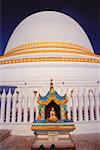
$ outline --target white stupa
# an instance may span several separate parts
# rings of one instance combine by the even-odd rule
[[[79,133],[100,132],[99,130],[100,114],[99,110],[100,106],[99,101],[99,87],[98,87],[100,76],[100,68],[99,70],[100,57],[94,53],[92,46],[85,32],[79,24],[75,20],[68,16],[59,12],[53,11],[41,11],[43,12],[36,13],[24,19],[16,28],[13,32],[10,38],[6,47],[4,55],[0,57],[0,86],[18,86],[17,90],[20,89],[19,96],[17,98],[18,90],[13,96],[10,89],[7,96],[4,89],[1,98],[1,128],[14,130],[13,131],[14,134],[26,134],[26,132],[28,136],[31,130],[30,126],[33,122],[34,110],[38,115],[37,96],[36,92],[42,95],[46,95],[48,91],[50,79],[53,79],[54,83],[54,87],[60,96],[62,96],[67,93],[69,103],[68,106],[68,114],[73,120],[76,124],[77,130],[74,132]],[[5,106],[7,110],[5,115]],[[6,98],[7,100],[7,106],[6,103]],[[33,95],[34,92],[35,98]],[[12,108],[10,107],[12,104]]]
[[[19,85],[27,82],[28,84],[37,85],[36,80],[40,85],[39,80],[44,82],[43,84],[50,80],[52,77],[54,80],[63,81],[67,84],[72,83],[81,83],[85,82],[86,84],[95,83],[99,80],[99,69],[98,71],[99,58],[94,52],[90,42],[85,32],[79,24],[75,20],[68,16],[59,12],[53,11],[41,11],[43,12],[36,13],[24,19],[16,28],[12,34],[9,40],[5,50],[5,54],[0,57],[0,83],[3,85]]]
[[[90,42],[86,34],[82,28],[75,20],[68,16],[64,14],[58,12],[50,11],[44,11],[32,15],[24,19],[17,27],[14,31],[10,38],[6,48],[5,54],[6,53],[10,50],[22,45],[27,44],[29,44],[35,42],[66,42],[70,44],[74,44],[82,46],[85,48],[90,49],[93,53],[93,50]]]

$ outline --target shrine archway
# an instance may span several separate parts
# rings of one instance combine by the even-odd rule
[[[58,119],[59,121],[61,119],[60,114],[60,105],[58,105],[52,100],[49,104],[45,106],[45,119],[49,118],[50,116],[50,112],[52,108],[53,107],[55,111],[56,115],[56,116]]]

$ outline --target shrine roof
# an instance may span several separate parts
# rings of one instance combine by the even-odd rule
[[[60,96],[54,89],[52,80],[51,79],[50,88],[50,89],[45,96],[41,96],[39,93],[38,99],[38,103],[40,104],[47,105],[52,101],[54,101],[57,105],[61,105],[66,103],[68,100],[67,99],[67,95],[65,94],[64,96]]]

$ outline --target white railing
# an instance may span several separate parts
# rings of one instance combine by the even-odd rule
[[[25,88],[23,93],[21,90],[19,92],[15,90],[15,91],[12,95],[10,88],[8,94],[5,93],[5,90],[3,90],[3,92],[0,96],[0,101],[1,105],[0,110],[0,122],[3,123],[28,123],[28,122],[32,123],[34,120],[34,113],[37,109],[36,108],[36,102],[38,94],[36,94],[31,88],[31,93],[27,92],[27,88],[26,90]],[[88,122],[92,121],[96,121],[100,120],[100,101],[99,88],[95,88],[91,89],[87,88],[71,88],[73,89],[68,90],[70,89],[65,90],[69,93],[67,93],[69,102],[68,102],[67,106],[68,112],[68,117],[72,119],[73,119],[74,122],[83,122],[88,121]]]

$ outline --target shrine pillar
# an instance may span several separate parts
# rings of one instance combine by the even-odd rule
[[[60,115],[62,120],[66,119],[65,118],[65,112],[64,105],[60,105]]]

